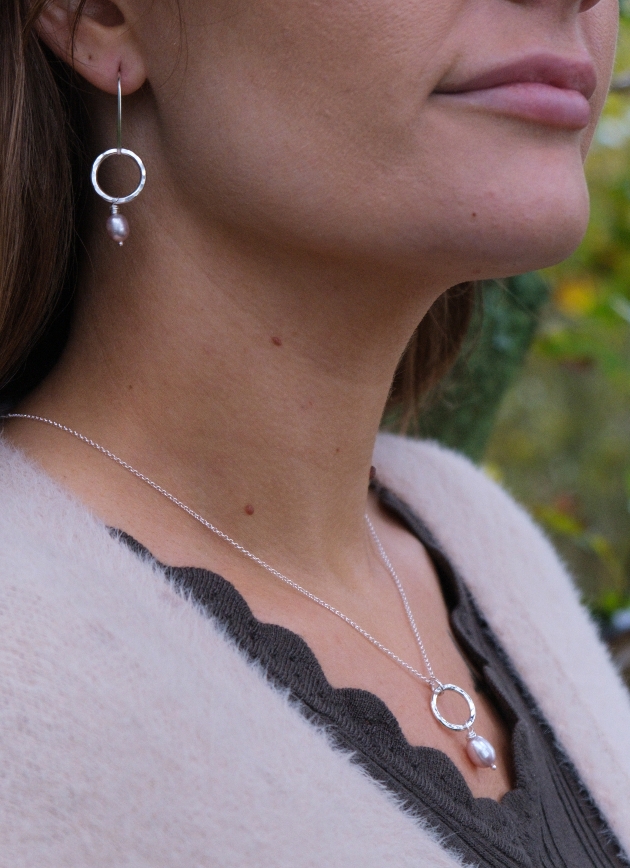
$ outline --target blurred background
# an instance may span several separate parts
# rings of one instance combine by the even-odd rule
[[[420,434],[436,438],[467,453],[515,496],[545,528],[572,572],[630,684],[630,0],[621,3],[621,26],[616,75],[586,167],[592,202],[591,226],[580,249],[565,263],[544,272],[481,287],[482,301],[466,346],[451,375],[432,398],[418,425]]]

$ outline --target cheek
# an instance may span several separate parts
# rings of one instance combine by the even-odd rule
[[[166,152],[174,155],[172,162],[184,181],[197,190],[235,192],[268,195],[277,183],[279,193],[301,180],[317,186],[316,173],[323,183],[342,185],[353,168],[369,174],[377,167],[402,161],[416,148],[416,116],[450,57],[445,45],[467,0],[297,0],[234,0],[220,4],[192,0],[186,8],[187,54],[185,81],[172,77],[160,93]],[[163,62],[156,52],[156,68]],[[184,128],[187,136],[175,137]]]

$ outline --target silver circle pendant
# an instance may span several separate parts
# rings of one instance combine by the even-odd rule
[[[433,687],[433,693],[431,701],[431,709],[435,717],[442,725],[451,730],[456,731],[470,730],[476,718],[476,710],[474,702],[468,693],[458,686],[451,684],[440,684]],[[441,715],[437,705],[437,701],[440,695],[447,691],[452,691],[462,696],[466,701],[469,707],[469,719],[463,724],[455,724],[448,721]]]
[[[132,151],[125,148],[112,148],[100,154],[94,161],[91,174],[91,181],[95,191],[99,196],[112,205],[122,205],[130,202],[138,196],[145,186],[146,180],[146,169],[143,162],[139,156]],[[131,194],[121,197],[113,197],[106,193],[101,187],[98,181],[98,172],[100,167],[105,160],[115,155],[129,157],[135,161],[140,171],[140,179],[136,188]]]

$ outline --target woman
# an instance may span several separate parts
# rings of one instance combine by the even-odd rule
[[[577,247],[589,210],[581,165],[608,87],[616,30],[617,0],[372,0],[368,2],[93,0],[6,1],[3,10],[3,188],[2,381],[12,414],[5,420],[0,458],[3,698],[2,841],[7,866],[100,865],[620,866],[630,850],[630,704],[557,558],[520,509],[467,462],[432,445],[377,434],[385,406],[408,419],[423,391],[449,366],[467,326],[475,280],[517,273],[555,263]],[[102,153],[91,178],[112,209],[86,188],[92,160]],[[123,138],[117,138],[117,91],[120,86]]]

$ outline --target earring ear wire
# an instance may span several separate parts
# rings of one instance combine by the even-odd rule
[[[137,197],[144,188],[146,181],[146,168],[140,157],[132,151],[122,147],[122,96],[121,73],[119,69],[117,84],[117,146],[102,153],[96,158],[93,164],[91,174],[91,182],[96,193],[103,199],[111,205],[111,211],[106,223],[108,234],[121,247],[130,234],[129,224],[125,216],[119,213],[119,206],[129,203]],[[98,171],[103,162],[113,156],[123,156],[133,159],[137,165],[140,173],[139,183],[136,188],[131,194],[121,197],[113,197],[106,193],[101,187],[98,180]]]

